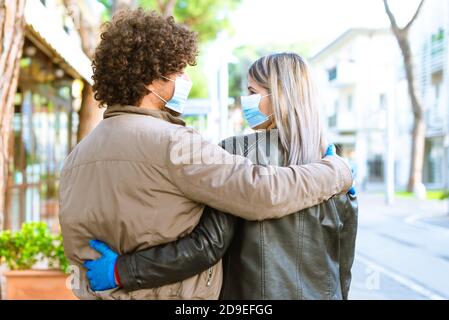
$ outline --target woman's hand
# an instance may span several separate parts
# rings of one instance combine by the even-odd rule
[[[101,257],[95,260],[84,261],[84,265],[88,271],[87,272],[87,277],[89,281],[91,289],[94,291],[101,291],[105,290],[112,289],[118,286],[115,276],[115,266],[118,254],[111,250],[109,246],[101,241],[95,240],[89,241],[90,246],[101,254]]]
[[[334,144],[330,144],[327,149],[325,155],[326,156],[332,156],[336,155],[336,149]],[[353,183],[353,186],[349,189],[348,193],[353,196],[357,195],[356,194],[356,191]],[[350,165],[353,178],[354,180],[355,178],[355,171],[353,166],[348,163],[348,165]]]
[[[336,153],[336,148],[334,144],[330,144],[327,149],[325,154],[325,158],[327,156],[334,156]]]

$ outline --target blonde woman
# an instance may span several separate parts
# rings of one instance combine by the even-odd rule
[[[105,243],[97,243],[103,256],[97,260],[89,279],[94,282],[103,277],[102,269],[111,254],[117,261],[116,283],[127,290],[132,290],[155,287],[188,278],[216,264],[224,255],[223,266],[224,273],[221,294],[221,299],[348,299],[357,227],[357,203],[355,191],[351,189],[347,194],[338,195],[318,205],[276,220],[249,221],[216,211],[208,207],[200,222],[191,234],[175,242],[118,257]],[[324,154],[333,153],[332,149],[326,150],[327,143],[323,134],[318,107],[316,104],[308,67],[299,55],[292,53],[279,53],[260,58],[252,65],[248,74],[248,96],[242,97],[242,109],[246,119],[255,132],[248,135],[228,138],[220,145],[229,152],[247,157],[255,164],[284,166],[308,164],[322,158]],[[204,281],[210,281],[214,274],[208,274]]]

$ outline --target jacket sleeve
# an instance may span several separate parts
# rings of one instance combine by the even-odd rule
[[[234,235],[234,227],[235,217],[218,211],[206,206],[199,223],[192,232],[179,240],[140,251],[119,256],[117,260],[117,268],[122,286],[126,291],[158,287],[183,280],[198,274],[210,267],[214,266],[224,255]]]
[[[348,193],[346,195],[347,199],[344,203],[344,207],[338,209],[345,213],[344,214],[343,228],[342,228],[340,236],[340,277],[343,299],[347,300],[349,292],[352,277],[351,273],[351,269],[354,261],[355,251],[358,220],[358,207],[357,196],[354,196]]]
[[[203,139],[200,134],[189,128],[180,128],[170,139],[167,157],[167,166],[173,183],[190,199],[243,218],[247,220],[261,220],[277,218],[311,207],[329,199],[334,195],[346,192],[352,186],[352,175],[348,164],[341,158],[337,156],[330,156],[311,164],[286,167],[261,166],[252,164],[248,159],[237,155],[232,155],[221,148]]]

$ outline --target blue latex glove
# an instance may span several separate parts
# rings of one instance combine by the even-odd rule
[[[327,149],[325,155],[326,156],[334,156],[336,153],[336,149],[334,144],[330,144]]]
[[[84,261],[84,265],[88,271],[87,272],[87,277],[89,281],[91,289],[94,291],[101,291],[115,288],[117,285],[115,278],[114,271],[115,265],[118,255],[106,244],[100,241],[96,240],[89,241],[90,246],[101,254],[101,257],[95,260]]]
[[[325,156],[334,156],[336,153],[336,149],[334,144],[330,144],[327,149]],[[348,193],[353,196],[357,195],[356,194],[356,191],[354,186],[353,186],[349,189]],[[350,165],[353,178],[354,180],[355,176],[354,175],[355,171],[352,165]]]

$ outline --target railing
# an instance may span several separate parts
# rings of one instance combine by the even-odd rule
[[[444,37],[438,37],[431,40],[423,44],[420,54],[415,57],[416,67],[415,69],[416,75],[422,89],[426,91],[430,83],[432,74],[436,72],[444,70],[446,61],[448,60],[447,51],[447,39]]]
[[[446,56],[445,50],[446,48],[446,44],[443,37],[443,39],[442,40],[434,41],[432,41],[430,52],[431,64],[431,72],[435,72],[443,69]]]

